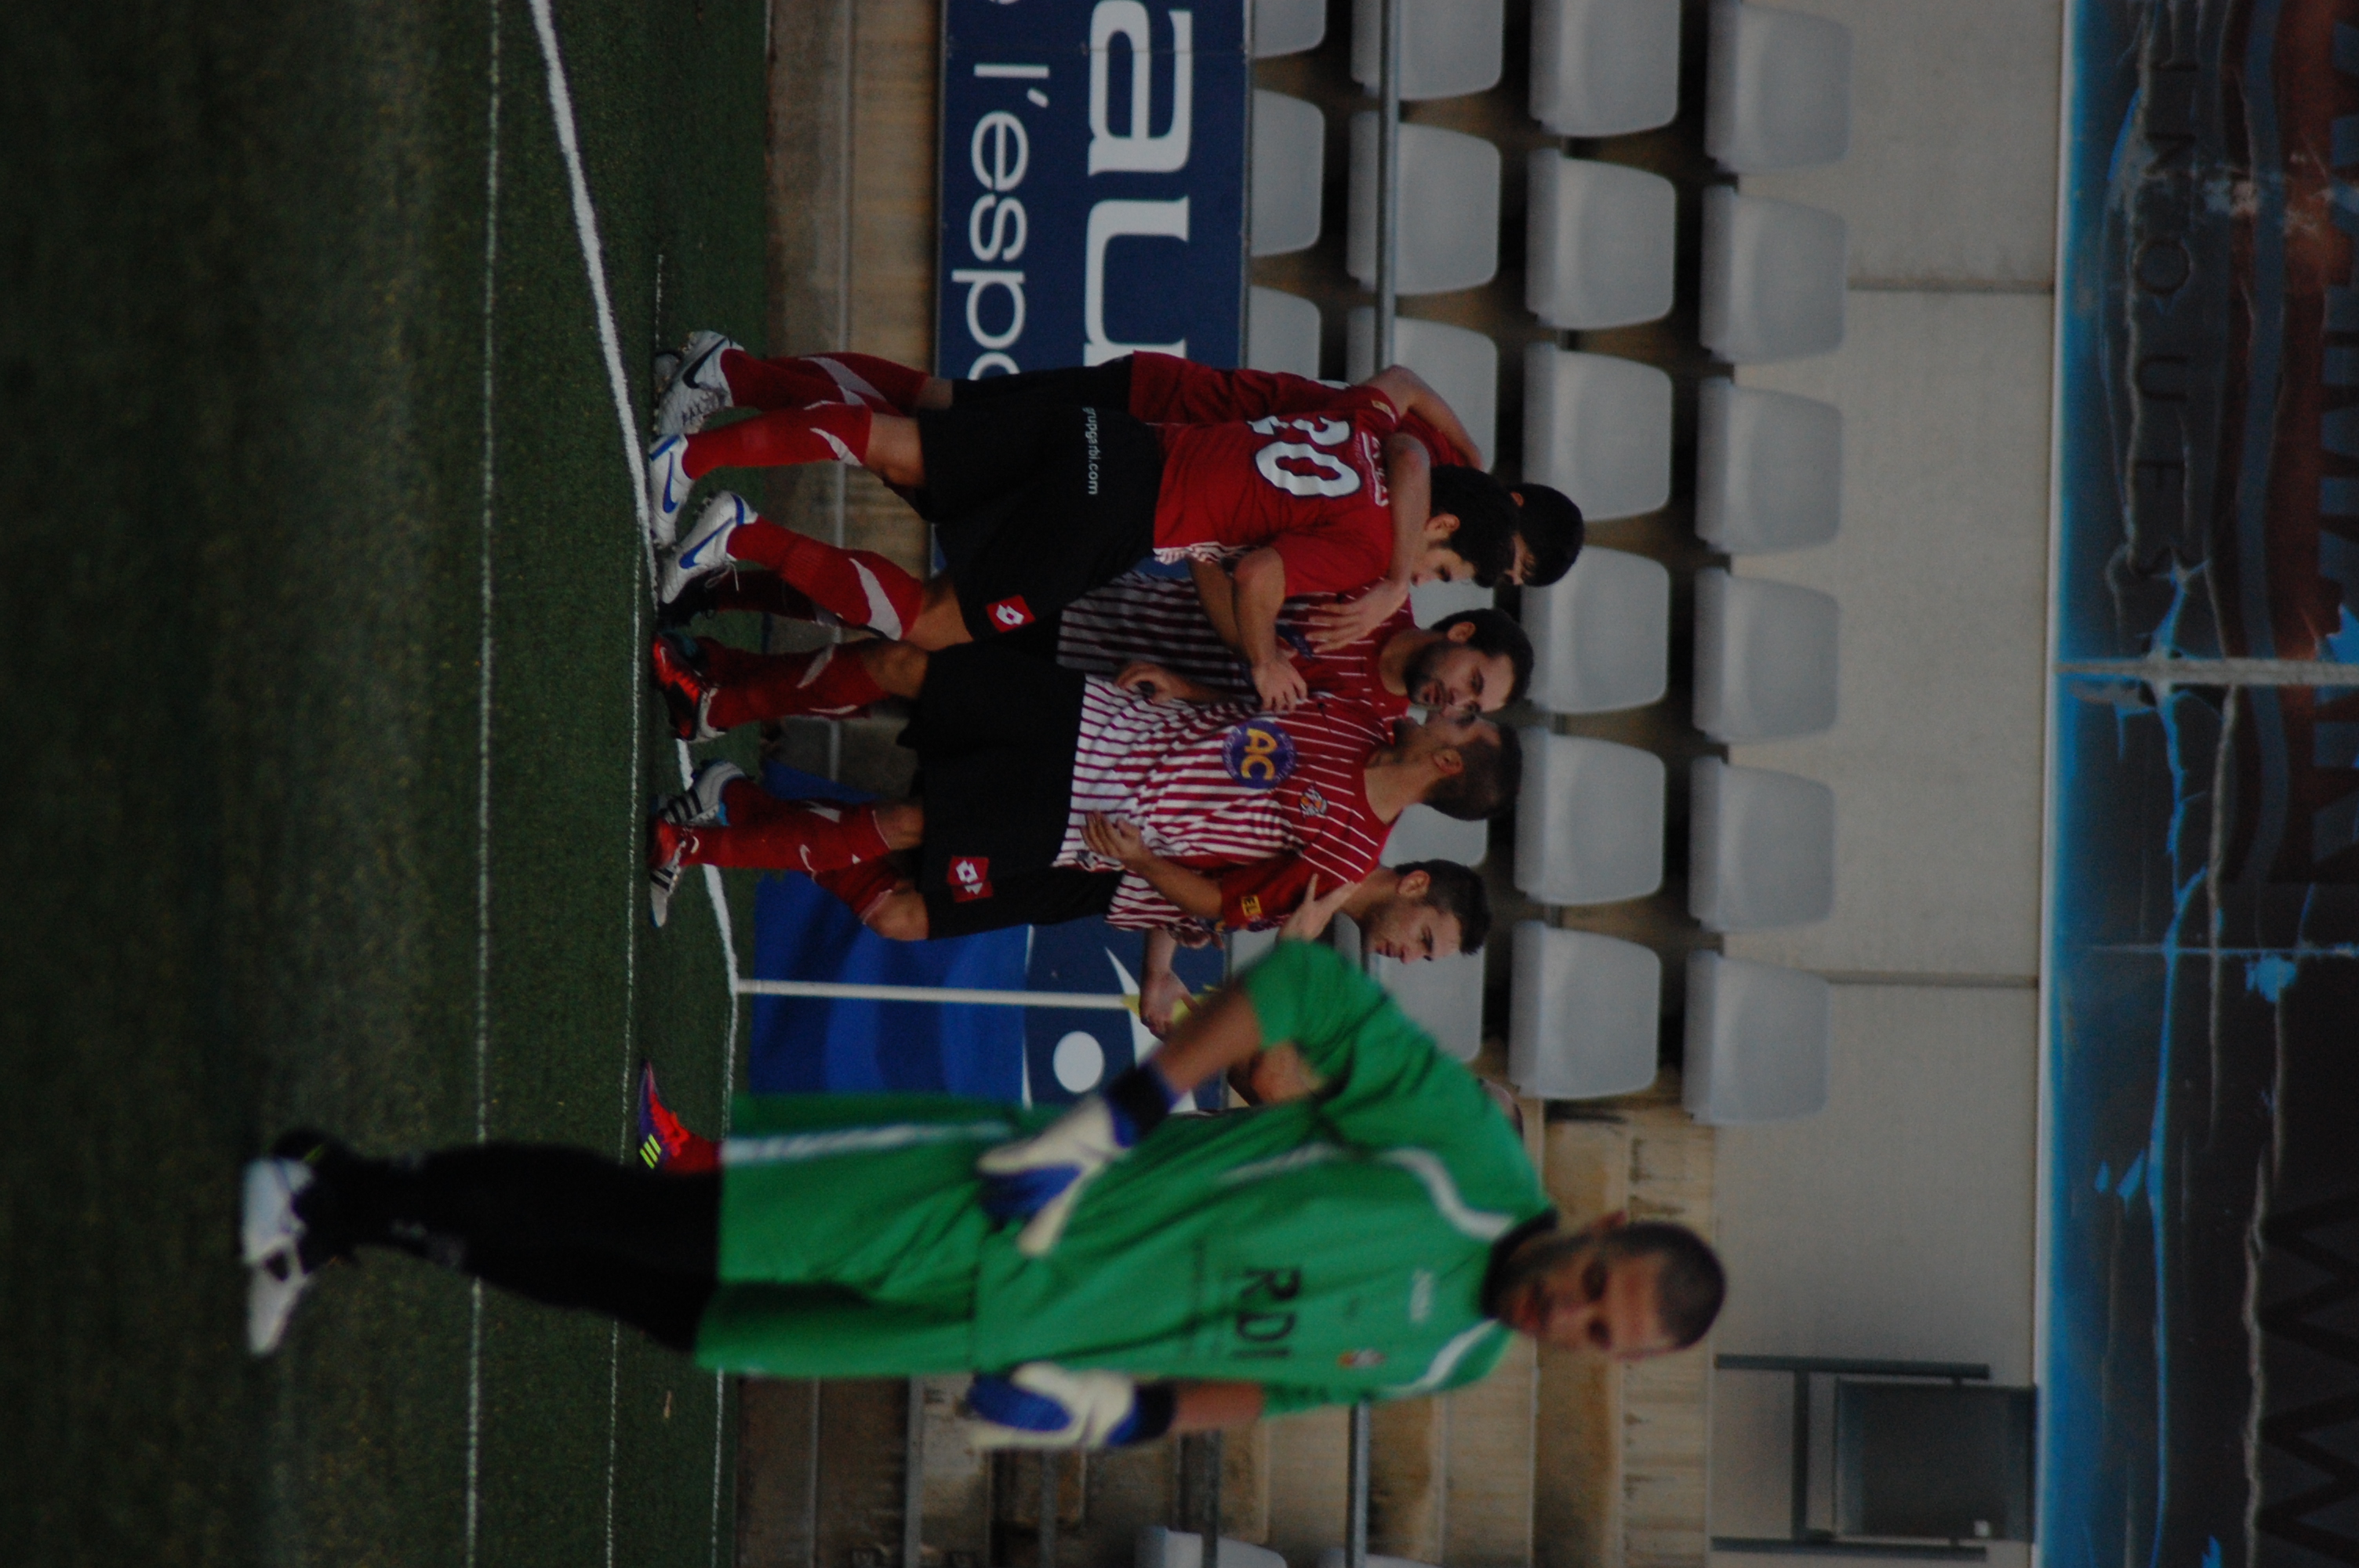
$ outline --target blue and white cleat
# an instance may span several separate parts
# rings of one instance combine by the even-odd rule
[[[738,526],[757,517],[742,497],[724,491],[709,503],[691,529],[658,564],[658,602],[669,605],[690,583],[737,564],[727,549],[729,539]]]
[[[658,438],[649,449],[647,466],[647,486],[650,535],[657,550],[670,549],[678,535],[679,521],[695,484],[685,471],[686,436],[673,435]]]
[[[660,394],[653,427],[658,437],[681,435],[699,431],[713,414],[735,406],[721,365],[722,353],[741,346],[719,332],[701,330],[692,333],[678,355],[678,367]]]

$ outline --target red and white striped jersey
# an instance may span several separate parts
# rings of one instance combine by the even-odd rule
[[[1258,700],[1247,665],[1216,634],[1192,581],[1131,573],[1109,582],[1067,606],[1061,615],[1056,662],[1069,668],[1109,678],[1135,660],[1151,660],[1226,696]],[[1390,719],[1407,713],[1409,698],[1386,690],[1377,669],[1381,651],[1397,634],[1416,625],[1408,602],[1367,635],[1331,653],[1315,652],[1309,636],[1309,611],[1351,596],[1323,595],[1288,599],[1280,608],[1277,627],[1280,642],[1293,653],[1295,667],[1313,694],[1329,693],[1364,705]]]
[[[1115,869],[1087,851],[1082,827],[1093,813],[1117,816],[1136,825],[1157,855],[1199,871],[1214,871],[1292,856],[1325,887],[1362,880],[1374,870],[1391,825],[1375,817],[1364,790],[1368,754],[1392,743],[1393,720],[1339,696],[1316,697],[1284,714],[1261,713],[1252,702],[1202,706],[1150,703],[1099,678],[1086,683],[1067,831],[1056,863],[1096,870]],[[1124,878],[1106,918],[1115,926],[1141,930],[1189,923],[1187,915],[1134,874]]]

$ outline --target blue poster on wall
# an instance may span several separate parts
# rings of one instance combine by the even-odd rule
[[[2071,5],[2058,397],[2058,483],[2045,1185],[2042,1552],[2049,1568],[2226,1568],[2359,1562],[2359,0],[2078,0]]]
[[[961,378],[1101,362],[1147,348],[1227,368],[1240,363],[1245,268],[1245,175],[1250,66],[1242,0],[947,0],[942,61],[936,370]]]

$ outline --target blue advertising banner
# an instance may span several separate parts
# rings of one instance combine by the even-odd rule
[[[2359,0],[2071,0],[2060,316],[2048,1006],[2040,1544],[2047,1568],[2217,1568],[2359,1563]]]
[[[1246,274],[1245,183],[1251,63],[1242,0],[946,0],[942,69],[936,370],[946,376],[973,377],[1102,362],[1140,350],[1156,350],[1225,368],[1240,363]]]

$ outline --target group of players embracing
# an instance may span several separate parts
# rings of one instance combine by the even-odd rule
[[[1479,820],[1513,802],[1522,766],[1516,735],[1489,721],[1528,681],[1533,653],[1513,617],[1484,609],[1416,626],[1408,591],[1418,582],[1544,585],[1562,577],[1582,547],[1582,514],[1560,492],[1495,481],[1455,412],[1413,372],[1396,366],[1352,387],[1142,352],[1095,366],[954,382],[864,353],[758,359],[714,331],[690,337],[659,400],[648,478],[666,628],[651,648],[652,667],[682,740],[783,716],[853,717],[888,697],[908,702],[919,783],[909,798],[858,806],[771,797],[729,762],[711,762],[649,821],[650,910],[660,925],[682,869],[700,864],[801,871],[840,898],[879,935],[908,941],[1096,915],[1149,935],[1141,1004],[1160,1033],[1183,991],[1170,971],[1175,947],[1282,922],[1314,935],[1340,908],[1362,927],[1368,949],[1409,960],[1479,950],[1491,921],[1481,880],[1452,861],[1380,866],[1385,839],[1410,804]],[[877,554],[832,546],[762,519],[736,494],[716,494],[688,523],[690,491],[712,470],[830,460],[866,466],[932,524],[946,569],[924,583]],[[698,613],[748,609],[875,633],[801,654],[757,655],[680,629]],[[1186,565],[1187,578],[1135,570],[1149,559]],[[751,416],[707,429],[725,408]]]

